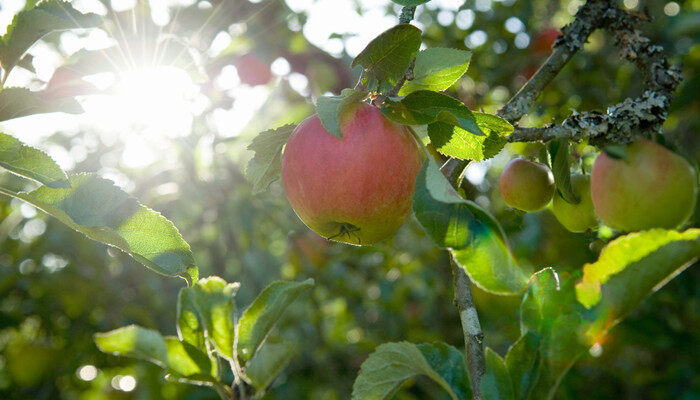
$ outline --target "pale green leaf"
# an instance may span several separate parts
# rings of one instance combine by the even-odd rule
[[[205,343],[204,328],[203,324],[200,322],[196,304],[196,293],[190,288],[181,288],[178,295],[177,316],[177,326],[178,338],[184,342],[188,343],[200,349],[206,349]]]
[[[427,126],[432,145],[442,154],[459,159],[479,161],[493,157],[500,152],[507,142],[507,136],[515,129],[507,121],[495,115],[477,112],[473,112],[476,123],[484,134],[483,136],[474,135],[458,127],[451,126],[443,122],[436,122]]]
[[[468,69],[472,53],[464,50],[449,48],[431,48],[418,52],[413,71],[413,79],[404,84],[399,93],[401,97],[413,92],[420,90],[441,91],[446,89],[453,85]]]
[[[246,363],[245,370],[246,375],[258,392],[264,392],[285,367],[287,366],[296,352],[293,344],[286,342],[281,343],[267,343],[260,348],[253,358]]]
[[[0,121],[8,120],[35,114],[58,112],[62,112],[74,114],[82,113],[83,109],[74,98],[49,99],[43,97],[44,92],[34,92],[25,88],[9,87],[0,89]]]
[[[188,383],[208,386],[218,381],[218,364],[215,360],[211,360],[204,352],[188,343],[179,341],[177,337],[164,337],[167,350],[168,372],[173,375],[171,380],[176,380]]]
[[[281,170],[282,150],[293,131],[295,127],[294,125],[284,125],[284,126],[262,132],[255,137],[247,148],[255,152],[254,156],[249,162],[246,171],[246,177],[252,183],[254,193],[258,193],[267,189],[271,183],[275,181],[280,175]]]
[[[0,166],[18,175],[35,180],[51,188],[66,188],[70,186],[67,176],[54,161],[47,154],[40,150],[24,144],[17,139],[4,133],[0,133]]]
[[[165,368],[168,366],[168,350],[165,341],[159,332],[134,325],[124,327],[108,332],[95,334],[94,337],[95,342],[101,351],[117,355],[133,357],[143,359]]]
[[[195,285],[184,290],[192,292],[196,309],[205,330],[205,335],[213,344],[220,356],[229,360],[233,360],[234,325],[233,320],[235,311],[233,298],[239,286],[238,282],[227,284],[223,279],[214,276],[199,280]]]
[[[355,103],[360,102],[368,96],[368,91],[349,89],[344,89],[339,96],[322,96],[318,99],[316,108],[321,122],[325,129],[330,133],[339,138],[342,138],[341,123],[341,116],[349,106]]]

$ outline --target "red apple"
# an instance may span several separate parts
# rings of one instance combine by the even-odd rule
[[[555,189],[553,176],[551,171],[546,165],[528,160],[523,158],[518,158],[511,161],[504,169],[499,179],[499,186],[500,194],[505,203],[510,206],[517,209],[530,212],[539,210],[545,207],[552,198]]]
[[[267,84],[272,78],[272,74],[269,66],[263,62],[253,53],[248,53],[239,58],[235,65],[241,82],[245,84],[253,86]]]
[[[532,48],[534,53],[542,55],[550,52],[554,44],[560,33],[557,29],[551,27],[547,27],[539,31],[534,37],[532,41]]]
[[[422,165],[422,153],[408,128],[391,122],[375,107],[365,103],[358,103],[349,107],[340,118],[342,138],[335,137],[323,127],[317,113],[306,119],[294,130],[285,147],[282,162],[282,180],[285,191],[292,207],[303,222],[316,233],[329,239],[359,245],[372,244],[392,236],[404,222],[411,212],[415,178]]]
[[[625,158],[614,158],[603,152],[596,158],[591,175],[591,184],[592,198],[596,214],[606,224],[621,231],[634,231],[655,228],[675,228],[685,221],[693,212],[697,195],[697,177],[694,170],[686,160],[657,143],[646,140],[641,140],[628,145]]]

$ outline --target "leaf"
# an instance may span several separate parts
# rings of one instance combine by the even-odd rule
[[[475,203],[461,198],[444,176],[437,165],[432,159],[427,159],[416,179],[416,187],[413,200],[413,209],[418,220],[438,246],[450,248],[455,260],[467,273],[474,282],[485,290],[500,294],[512,294],[522,291],[527,286],[527,275],[517,265],[505,242],[505,235],[497,220]]]
[[[34,7],[21,11],[15,15],[5,34],[0,39],[0,63],[7,74],[15,67],[24,53],[30,48],[32,44],[51,31],[91,27],[98,25],[102,21],[99,16],[91,13],[83,14],[77,11],[67,2],[55,0],[47,0],[39,3]]]
[[[314,283],[313,279],[308,279],[302,282],[291,282],[277,281],[272,283],[266,288],[261,293],[245,311],[238,322],[237,328],[238,340],[238,355],[245,360],[251,359],[262,345],[270,331],[290,304],[301,294],[312,287]]]
[[[58,112],[64,112],[74,114],[83,113],[83,108],[72,98],[50,99],[43,97],[44,92],[33,92],[25,88],[13,87],[0,89],[0,121],[3,121],[30,115],[36,114]]]
[[[295,127],[294,125],[284,125],[284,126],[262,132],[255,137],[247,148],[255,152],[254,156],[249,162],[246,171],[246,178],[253,184],[253,193],[258,193],[267,189],[271,183],[275,181],[279,177],[281,170],[282,150],[293,131]]]
[[[405,342],[381,344],[363,363],[357,379],[354,384],[351,399],[356,400],[362,400],[369,399],[373,400],[388,399],[394,395],[404,381],[419,375],[425,375],[437,383],[455,400],[459,398],[445,378],[436,372],[427,361],[421,349],[414,344]],[[435,355],[433,349],[423,347],[431,356]]]
[[[421,41],[421,30],[411,24],[401,24],[393,27],[384,32],[370,42],[358,55],[353,61],[351,67],[361,65],[369,75],[377,80],[381,91],[385,91],[396,84],[402,78],[420,47]]]
[[[608,244],[602,251],[597,261],[583,266],[583,278],[576,286],[576,294],[578,301],[586,307],[591,308],[601,300],[601,285],[605,284],[612,276],[632,266],[642,270],[646,269],[668,274],[685,264],[700,256],[700,229],[689,229],[683,232],[678,232],[674,230],[655,229],[651,230],[633,233],[618,238]],[[651,263],[644,258],[652,256],[661,263]],[[657,256],[656,252],[662,253]]]
[[[480,129],[472,112],[462,103],[458,100],[445,94],[424,90],[420,90],[411,93],[399,100],[387,99],[381,110],[385,116],[395,122],[406,125],[425,125],[437,122],[442,122],[448,125],[461,128],[474,135],[484,136],[484,134]]]
[[[368,96],[369,92],[360,90],[348,89],[343,89],[340,96],[320,96],[317,102],[317,110],[321,123],[328,132],[339,138],[342,138],[341,125],[341,116],[347,109],[350,105],[364,100]]]
[[[207,356],[204,352],[188,343],[179,341],[177,337],[170,336],[164,338],[167,351],[168,370],[170,374],[175,375],[170,377],[170,380],[178,381],[186,383],[208,386],[219,381],[218,377],[218,363]]]
[[[579,302],[591,310],[595,317],[595,322],[586,330],[587,342],[591,344],[601,341],[608,330],[614,326],[650,294],[657,290],[700,257],[700,229],[693,228],[682,232],[660,229],[632,233],[614,240],[602,251],[598,261],[584,266],[583,278],[576,286],[576,296]]]
[[[28,193],[16,193],[16,197],[31,204],[92,239],[120,249],[147,267],[159,273],[170,276],[179,276],[191,283],[197,279],[197,269],[189,246],[172,223],[160,214],[142,205],[116,186],[110,181],[91,174],[79,174],[69,178],[71,189],[55,189],[44,186]]]
[[[95,334],[94,339],[99,349],[103,352],[118,355],[139,358],[151,362],[164,368],[168,367],[168,351],[165,341],[159,332],[134,325],[124,327],[108,332]]]
[[[486,346],[485,352],[486,364],[486,371],[482,379],[481,386],[481,390],[484,400],[515,400],[513,387],[509,373],[504,361],[499,355]]]
[[[463,353],[454,347],[441,342],[417,344],[417,346],[432,369],[445,380],[455,394],[460,399],[466,399],[471,398],[471,391],[469,387],[469,379]]]
[[[196,302],[196,293],[190,288],[181,288],[178,294],[177,317],[177,328],[178,338],[182,341],[190,344],[201,350],[206,350],[204,332],[204,325],[200,322]]]
[[[199,280],[193,287],[185,289],[192,292],[194,299],[194,306],[204,327],[205,337],[211,340],[220,356],[228,360],[233,360],[234,327],[233,322],[235,307],[233,298],[239,286],[238,282],[227,284],[224,280],[218,277],[213,276]]]
[[[535,381],[539,378],[538,373],[541,360],[539,350],[540,338],[535,332],[527,332],[518,339],[509,349],[505,358],[505,363],[513,384],[514,394],[514,399],[525,399]]]
[[[514,129],[512,125],[505,120],[495,115],[477,112],[473,112],[477,124],[485,136],[473,135],[458,127],[454,127],[442,122],[438,122],[428,125],[428,132],[432,143],[439,152],[448,156],[465,160],[469,159],[479,161],[493,157],[500,152],[507,142],[507,137]]]
[[[413,70],[413,79],[406,82],[399,92],[399,96],[404,96],[412,92],[420,90],[441,91],[450,87],[465,73],[468,68],[472,53],[468,51],[449,48],[431,48],[418,52]]]
[[[257,392],[264,392],[274,380],[288,364],[295,353],[294,345],[287,342],[281,343],[267,343],[259,349],[255,355],[246,365],[245,372]]]
[[[563,199],[572,204],[578,204],[581,200],[573,191],[570,176],[570,167],[569,140],[566,138],[553,139],[549,144],[549,150],[552,161],[552,171],[557,189]]]
[[[24,177],[35,180],[51,188],[69,188],[70,184],[66,175],[55,162],[47,154],[40,150],[24,144],[17,139],[4,133],[0,133],[0,165],[11,172]]]

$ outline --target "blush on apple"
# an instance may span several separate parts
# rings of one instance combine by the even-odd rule
[[[245,84],[253,86],[267,84],[272,78],[272,74],[269,66],[258,58],[254,53],[247,53],[239,58],[239,59],[235,64],[240,81]]]
[[[342,138],[335,137],[323,127],[317,113],[302,122],[293,132],[285,147],[282,162],[282,180],[285,191],[292,207],[303,222],[312,230],[322,236],[332,240],[358,245],[372,244],[393,236],[411,213],[415,179],[422,165],[422,153],[408,128],[391,122],[375,107],[365,103],[357,103],[349,107],[340,118]]]
[[[524,211],[530,212],[539,210],[545,207],[552,198],[555,189],[553,176],[551,171],[546,165],[522,158],[516,158],[510,162],[504,169],[499,178],[499,188],[501,197],[506,204],[514,208]]]

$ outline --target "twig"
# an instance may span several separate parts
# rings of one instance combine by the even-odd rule
[[[416,10],[416,6],[404,6],[402,9],[399,19],[399,23],[402,24],[406,24],[410,23],[414,16]]]
[[[481,381],[486,369],[483,342],[484,336],[481,328],[477,311],[473,299],[471,291],[471,281],[464,271],[454,260],[450,255],[450,260],[453,274],[455,298],[454,301],[458,308],[464,336],[466,356],[466,361],[469,378],[474,400],[482,400],[480,389]]]

